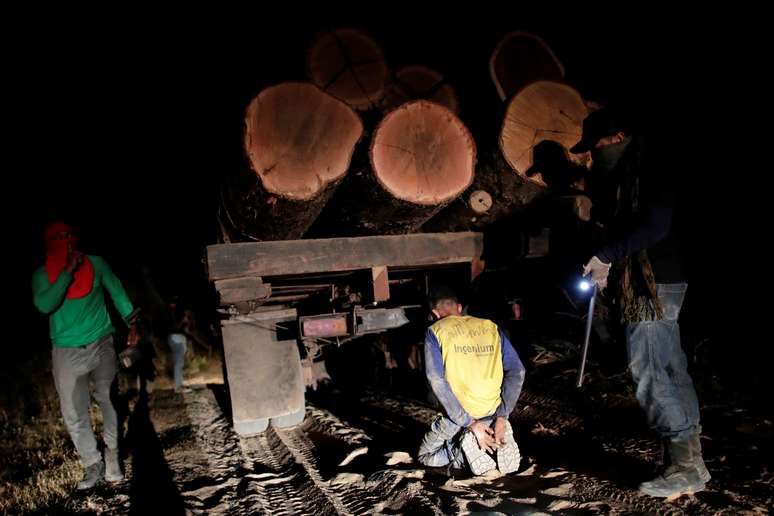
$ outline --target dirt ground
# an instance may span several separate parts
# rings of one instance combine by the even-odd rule
[[[752,400],[732,399],[702,406],[704,455],[713,478],[706,491],[669,500],[658,500],[637,494],[636,484],[654,473],[661,451],[646,427],[625,375],[595,377],[593,364],[587,386],[582,390],[573,389],[575,368],[569,361],[547,358],[530,370],[512,422],[523,458],[518,472],[504,477],[496,473],[477,478],[417,465],[415,454],[420,438],[438,412],[405,384],[400,388],[340,389],[331,385],[309,393],[306,420],[294,429],[270,429],[259,437],[239,438],[231,427],[228,393],[214,364],[190,378],[186,392],[174,393],[167,378],[159,378],[148,395],[129,391],[119,396],[125,419],[122,445],[127,481],[118,485],[101,485],[86,494],[71,491],[81,472],[58,416],[55,396],[45,390],[45,373],[33,376],[40,407],[10,407],[15,413],[3,412],[2,511],[12,513],[183,514],[768,514],[774,500],[771,409]],[[24,411],[39,414],[20,429]],[[29,434],[37,423],[38,434]]]

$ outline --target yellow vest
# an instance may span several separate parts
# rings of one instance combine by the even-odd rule
[[[434,332],[441,348],[445,371],[445,376],[453,392],[463,408],[475,419],[492,414],[501,403],[501,391],[503,378],[502,347],[498,327],[491,321],[468,316],[448,316],[433,324],[430,329]]]

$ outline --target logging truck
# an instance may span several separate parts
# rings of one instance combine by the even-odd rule
[[[439,72],[416,64],[389,73],[381,48],[364,33],[347,28],[324,32],[312,42],[308,55],[308,82],[286,82],[263,88],[244,109],[243,166],[229,172],[222,185],[218,219],[221,232],[220,242],[207,248],[208,276],[219,296],[226,370],[235,429],[242,436],[263,432],[269,424],[279,427],[295,425],[303,420],[305,400],[304,366],[320,343],[337,343],[399,328],[422,316],[428,285],[437,275],[451,277],[459,284],[470,281],[482,252],[484,227],[525,207],[539,195],[544,184],[539,174],[526,174],[533,167],[533,147],[549,138],[564,152],[578,141],[587,109],[579,93],[563,82],[564,69],[541,38],[521,32],[508,33],[492,56],[490,71],[506,112],[493,122],[501,125],[500,138],[478,154],[473,136],[460,118],[457,93]],[[518,248],[535,255],[533,242]]]
[[[221,310],[227,318],[222,321],[223,346],[235,431],[241,435],[261,433],[270,424],[277,427],[293,426],[303,421],[305,404],[305,385],[302,368],[302,356],[323,342],[340,344],[348,340],[397,328],[426,315],[423,309],[427,284],[433,276],[446,275],[469,281],[472,266],[481,255],[483,240],[480,232],[397,235],[219,244],[207,247],[208,273],[218,295]]]

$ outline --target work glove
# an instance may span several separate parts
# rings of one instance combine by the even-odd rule
[[[598,286],[599,290],[604,290],[607,286],[607,281],[611,265],[603,262],[595,255],[584,267],[583,274],[585,276],[591,274],[591,280]]]

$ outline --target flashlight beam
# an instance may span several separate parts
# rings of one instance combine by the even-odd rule
[[[596,294],[597,289],[596,284],[593,284],[589,303],[589,308],[587,316],[584,340],[582,351],[582,357],[577,379],[576,387],[580,388],[582,386],[587,358],[591,331],[592,326]]]

